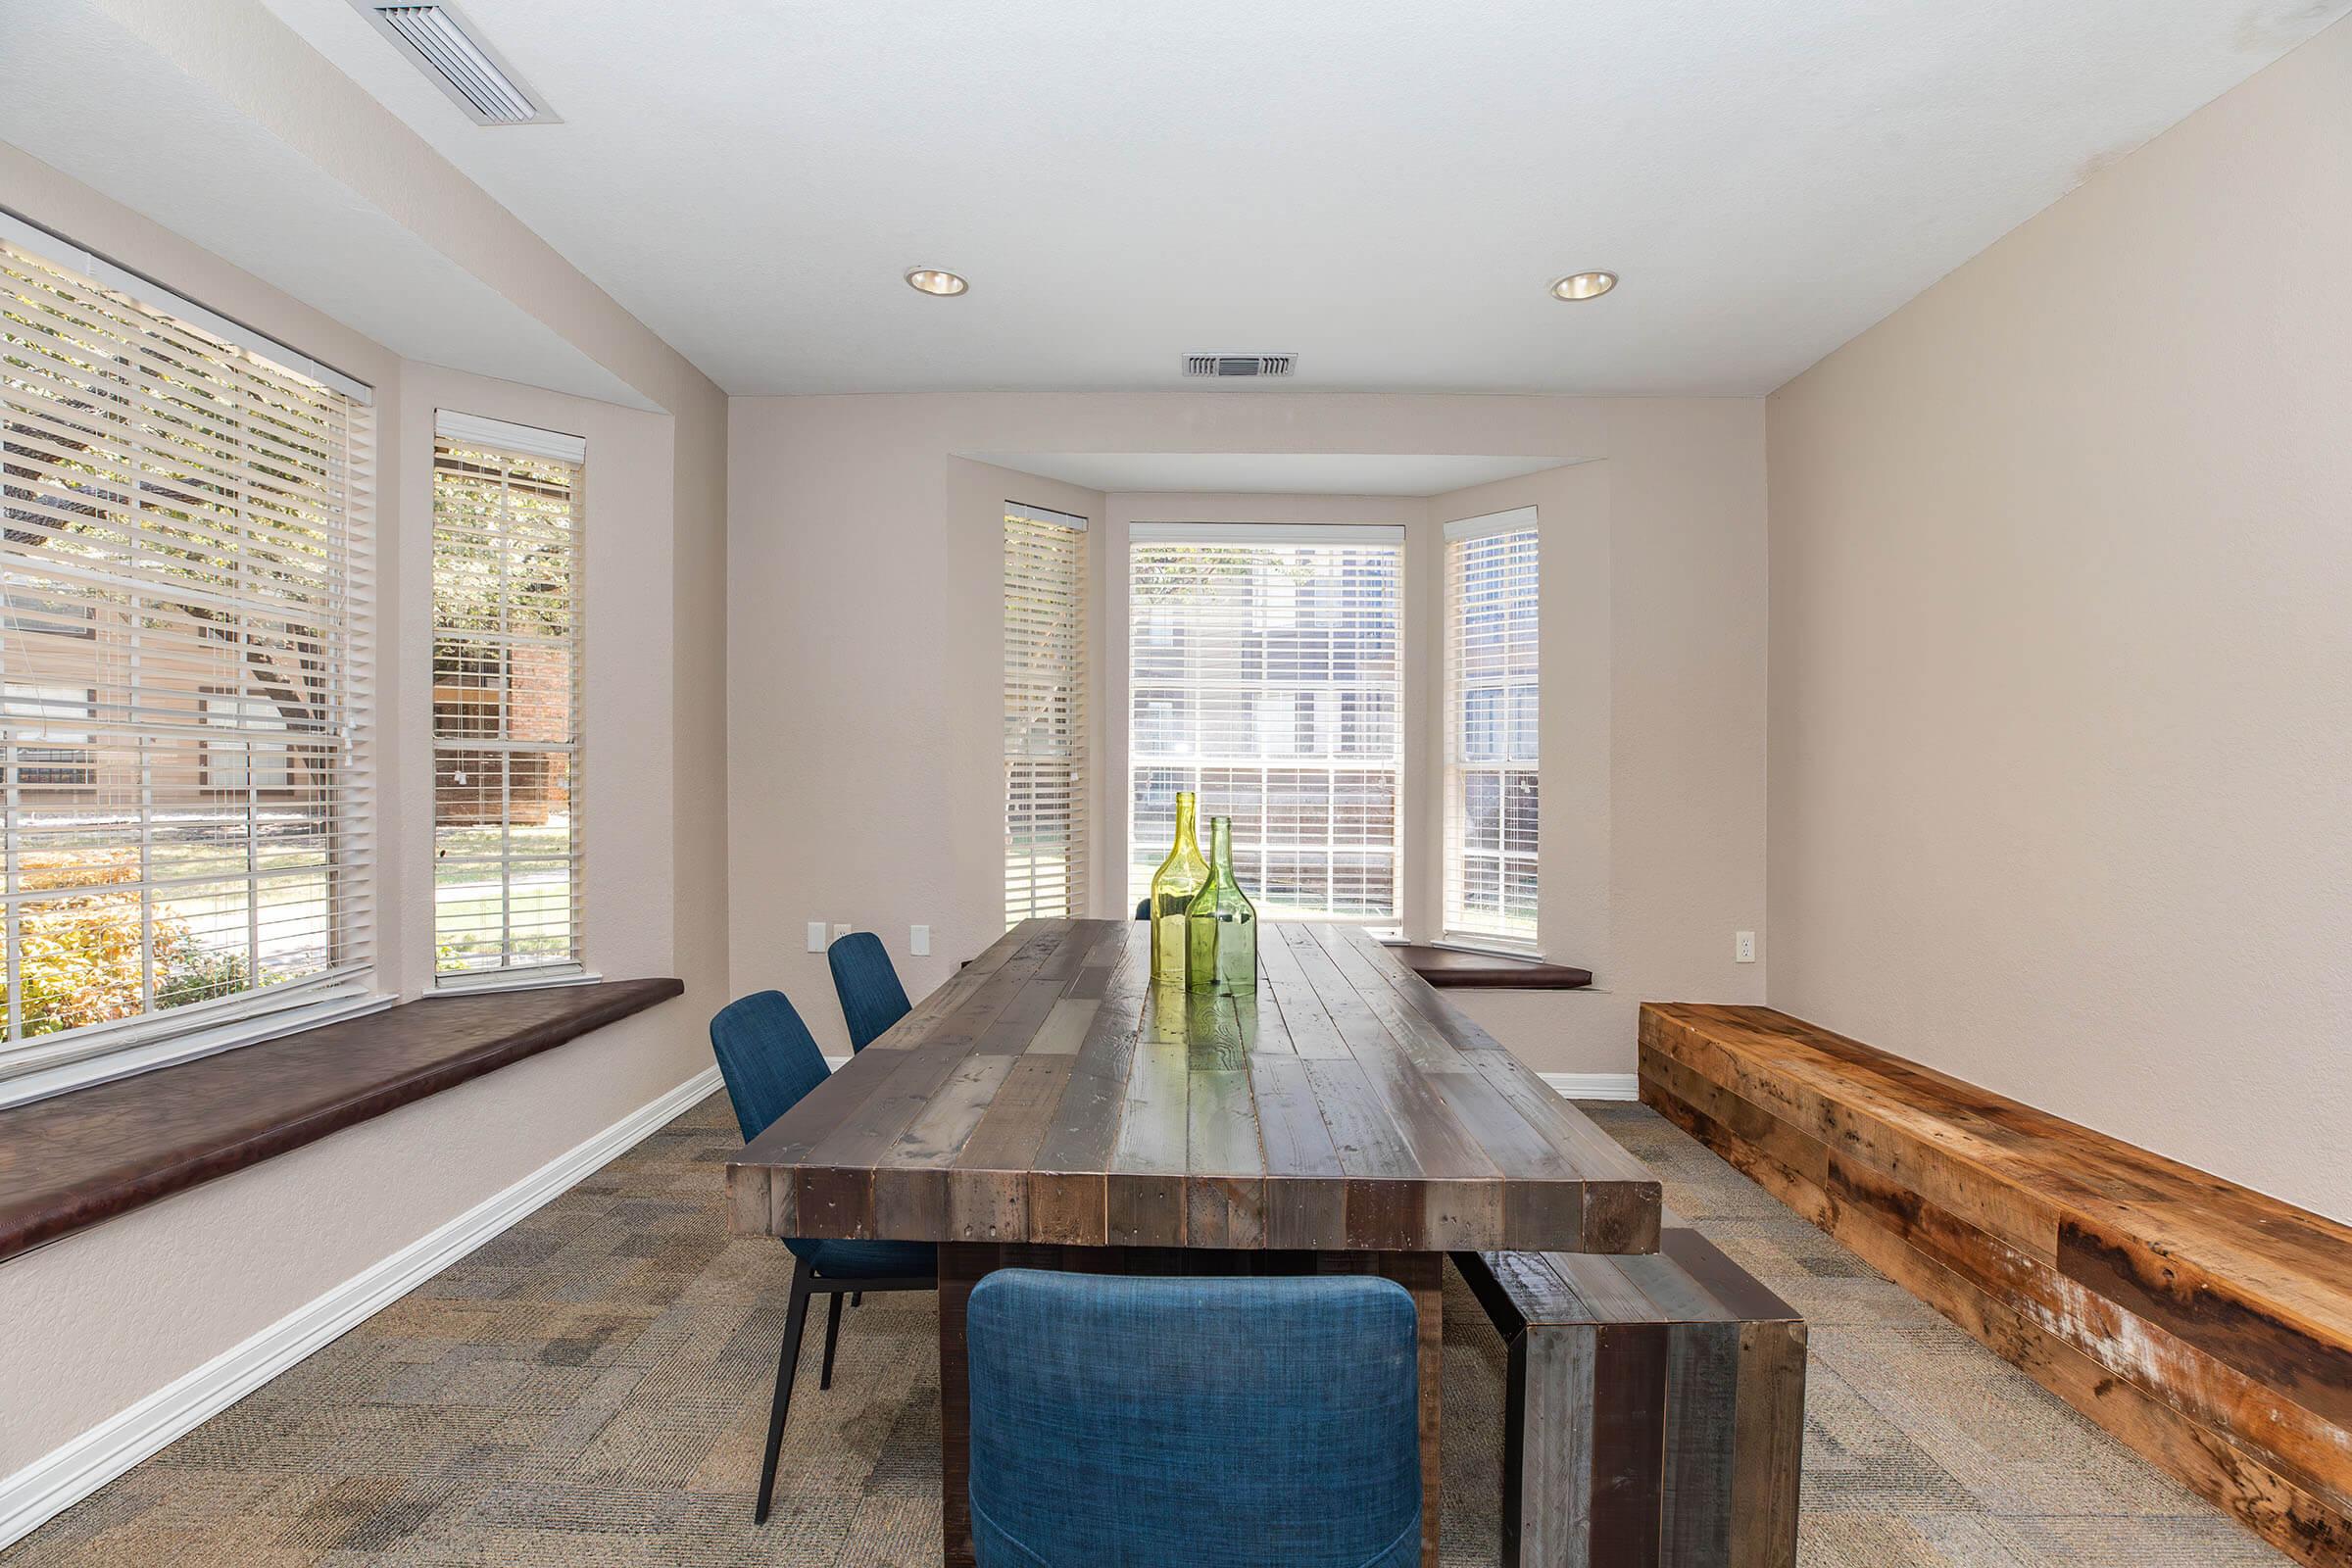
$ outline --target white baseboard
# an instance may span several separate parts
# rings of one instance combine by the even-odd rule
[[[1542,1079],[1559,1095],[1573,1100],[1633,1102],[1639,1099],[1638,1075],[1634,1073],[1542,1073]]]
[[[6,1547],[514,1224],[720,1087],[720,1074],[714,1065],[624,1117],[500,1193],[343,1283],[210,1361],[0,1481],[0,1550]]]

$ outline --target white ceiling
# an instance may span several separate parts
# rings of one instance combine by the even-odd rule
[[[1557,458],[1492,457],[1449,455],[1018,453],[975,452],[962,455],[989,464],[1103,492],[1221,494],[1427,497],[1563,466]]]
[[[1761,393],[1799,371],[2074,185],[2343,14],[2352,0],[1189,0],[1176,7],[1058,0],[908,7],[851,0],[462,0],[462,8],[564,119],[557,125],[483,129],[466,119],[343,0],[266,0],[270,6],[729,392],[1173,387],[1186,352],[1297,352],[1299,388]],[[1545,294],[1552,276],[1589,267],[1619,270],[1625,283],[1604,301],[1564,306]],[[957,301],[917,296],[900,274],[918,263],[965,272],[973,289]]]
[[[1049,0],[894,10],[856,0],[463,0],[465,12],[564,118],[556,125],[477,127],[343,0],[260,0],[730,392],[1174,388],[1187,352],[1298,353],[1297,389],[1756,393],[1776,387],[2079,182],[2352,9],[2352,0],[1486,0],[1471,6],[1378,0],[1192,0],[1173,8]],[[0,0],[0,135],[410,357],[644,407],[619,380],[107,17],[129,0]],[[1624,273],[1613,296],[1578,306],[1547,298],[1550,277],[1589,267]],[[974,285],[961,300],[920,297],[899,279],[915,263],[959,270]]]
[[[296,152],[84,0],[0,1],[0,136],[408,358],[642,408],[653,406],[586,355]],[[158,280],[191,293],[185,279]]]

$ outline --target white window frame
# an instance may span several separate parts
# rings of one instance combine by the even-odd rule
[[[1083,917],[1090,899],[1089,816],[1090,761],[1087,726],[1087,669],[1089,525],[1087,517],[1007,501],[1004,507],[1004,881],[1006,925],[1031,917]],[[1042,898],[1033,855],[1015,857],[1016,836],[1035,842],[1040,825],[1051,826],[1054,814],[1032,794],[1026,802],[1013,790],[1015,768],[1041,758],[1070,764],[1059,815],[1062,832],[1062,899]],[[1040,529],[1063,531],[1075,537],[1058,553],[1035,543]],[[1028,612],[1016,618],[1015,598],[1034,607]],[[1067,570],[1066,580],[1056,582],[1046,575],[1058,567]]]
[[[1440,867],[1440,942],[1446,947],[1542,956],[1540,783],[1542,771],[1540,731],[1542,563],[1538,508],[1530,507],[1446,522],[1444,528],[1441,570],[1443,696],[1438,721],[1443,728],[1443,825]],[[1515,712],[1499,710],[1496,726],[1501,748],[1494,760],[1468,760],[1462,756],[1466,723],[1462,551],[1482,541],[1524,534],[1535,559],[1530,630],[1524,640],[1506,635],[1501,653],[1507,668],[1478,685],[1498,695],[1498,709],[1506,710],[1513,687],[1534,686],[1536,710],[1526,727],[1534,749],[1513,749],[1521,727]],[[1505,929],[1501,920],[1483,924],[1469,911],[1464,873],[1468,781],[1473,774],[1494,776],[1496,786],[1498,835],[1508,821],[1508,808],[1501,799],[1508,774],[1531,773],[1539,782],[1535,843],[1520,851],[1497,842],[1498,897],[1507,886],[1513,862],[1521,863],[1536,880],[1537,907],[1524,931]],[[1521,653],[1526,662],[1516,677],[1507,665]]]
[[[57,1032],[0,1048],[0,1108],[194,1059],[387,1007],[398,999],[380,989],[376,959],[372,824],[355,809],[339,822],[343,850],[333,866],[344,912],[332,938],[343,958],[327,974]],[[0,239],[35,264],[68,275],[74,287],[104,300],[112,308],[162,319],[160,330],[179,333],[183,352],[208,339],[227,359],[252,359],[276,371],[289,372],[342,397],[345,413],[341,507],[347,563],[342,689],[336,695],[345,740],[338,777],[350,803],[376,798],[373,694],[374,621],[374,439],[372,387],[49,230],[0,211]],[[98,636],[95,607],[69,611],[81,624],[59,620],[59,609],[38,592],[10,591],[0,633],[88,641]]]
[[[1360,925],[1379,934],[1400,930],[1409,906],[1407,825],[1411,805],[1406,783],[1407,709],[1404,674],[1411,631],[1407,621],[1407,536],[1402,526],[1383,524],[1236,523],[1155,521],[1131,524],[1125,576],[1115,587],[1126,598],[1126,767],[1120,783],[1126,843],[1121,850],[1123,907],[1131,910],[1166,846],[1156,824],[1146,836],[1136,805],[1140,776],[1169,769],[1218,770],[1220,764],[1174,763],[1138,746],[1139,721],[1153,690],[1172,683],[1138,675],[1137,662],[1149,632],[1135,603],[1137,555],[1154,545],[1228,545],[1262,548],[1378,547],[1393,558],[1395,664],[1393,678],[1374,687],[1385,695],[1396,745],[1388,755],[1352,757],[1336,752],[1310,762],[1302,752],[1297,765],[1334,775],[1386,771],[1392,778],[1390,837],[1384,842],[1327,840],[1335,867],[1342,855],[1376,855],[1388,860],[1390,905],[1386,912],[1327,913],[1301,910],[1269,897],[1256,854],[1274,841],[1269,825],[1254,831],[1237,823],[1236,860],[1245,888],[1255,902],[1262,921],[1312,920]],[[1348,682],[1316,690],[1315,719],[1344,709]],[[1283,761],[1234,758],[1229,766],[1284,772]],[[1212,793],[1200,801],[1202,850],[1207,849],[1206,819],[1219,806]],[[1256,684],[1276,687],[1299,683],[1268,680]],[[1340,815],[1335,796],[1331,815]]]
[[[434,801],[427,835],[426,884],[434,890],[429,982],[436,993],[522,990],[593,983],[603,978],[587,964],[585,917],[585,688],[587,586],[585,537],[586,438],[453,410],[436,410],[434,450],[427,462],[435,466],[442,442],[564,464],[573,467],[572,580],[574,589],[569,643],[571,739],[565,744],[503,741],[464,735],[442,737],[435,723],[430,746]],[[568,757],[569,829],[568,833],[570,952],[565,958],[526,963],[513,963],[511,929],[498,965],[447,972],[439,968],[438,849],[440,759],[444,753],[524,752],[561,753]],[[428,605],[427,704],[432,707],[431,648],[438,642],[437,607]],[[498,859],[501,887],[507,884],[512,848],[503,842]],[[438,550],[439,520],[435,507],[432,549]]]

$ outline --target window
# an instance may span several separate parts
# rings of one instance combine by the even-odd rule
[[[1025,918],[1076,916],[1085,905],[1086,867],[1084,850],[1086,768],[1084,695],[1084,597],[1086,519],[1057,513],[1007,504],[1004,520],[1005,848],[1005,905],[1007,925]]]
[[[1129,902],[1142,899],[1172,839],[1175,793],[1196,790],[1201,814],[1233,817],[1236,871],[1265,916],[1392,924],[1397,917],[1401,566],[1402,531],[1392,527],[1139,526],[1132,535],[1129,589],[1131,708]]]
[[[0,1098],[22,1098],[235,1041],[234,1021],[258,1012],[368,995],[371,951],[367,824],[359,818],[372,570],[367,507],[372,443],[366,389],[287,355],[83,254],[13,222],[0,231],[0,767],[4,780],[5,1034],[0,1036]]]
[[[1533,508],[1446,524],[1446,844],[1444,877],[1444,929],[1446,936],[1533,948],[1537,940],[1539,805],[1538,537]]]
[[[444,412],[438,417],[434,462],[432,713],[434,761],[435,974],[440,982],[554,977],[580,968],[582,915],[578,803],[583,664],[581,490],[585,443],[572,437]]]
[[[66,786],[78,789],[94,788],[97,778],[91,727],[95,721],[96,690],[84,687],[46,687],[8,682],[0,696],[0,712],[4,712],[15,736],[16,782],[20,785]]]

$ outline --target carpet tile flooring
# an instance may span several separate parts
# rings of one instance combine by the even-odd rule
[[[938,1409],[934,1301],[926,1295],[874,1297],[846,1316],[833,1389],[816,1389],[822,1321],[812,1312],[771,1522],[755,1529],[750,1512],[790,1265],[780,1246],[724,1235],[720,1167],[739,1141],[723,1096],[712,1097],[492,1243],[55,1520],[4,1554],[8,1568],[115,1564],[156,1568],[310,1568],[314,1565],[789,1565],[793,1568],[906,1568],[938,1561]],[[1811,1321],[1801,1561],[1809,1568],[2270,1568],[2288,1561],[2146,1464],[1642,1106],[1592,1104],[1598,1123],[1660,1174],[1668,1202]],[[1502,1346],[1449,1271],[1445,1343],[1445,1562],[1471,1566],[1497,1560]]]

